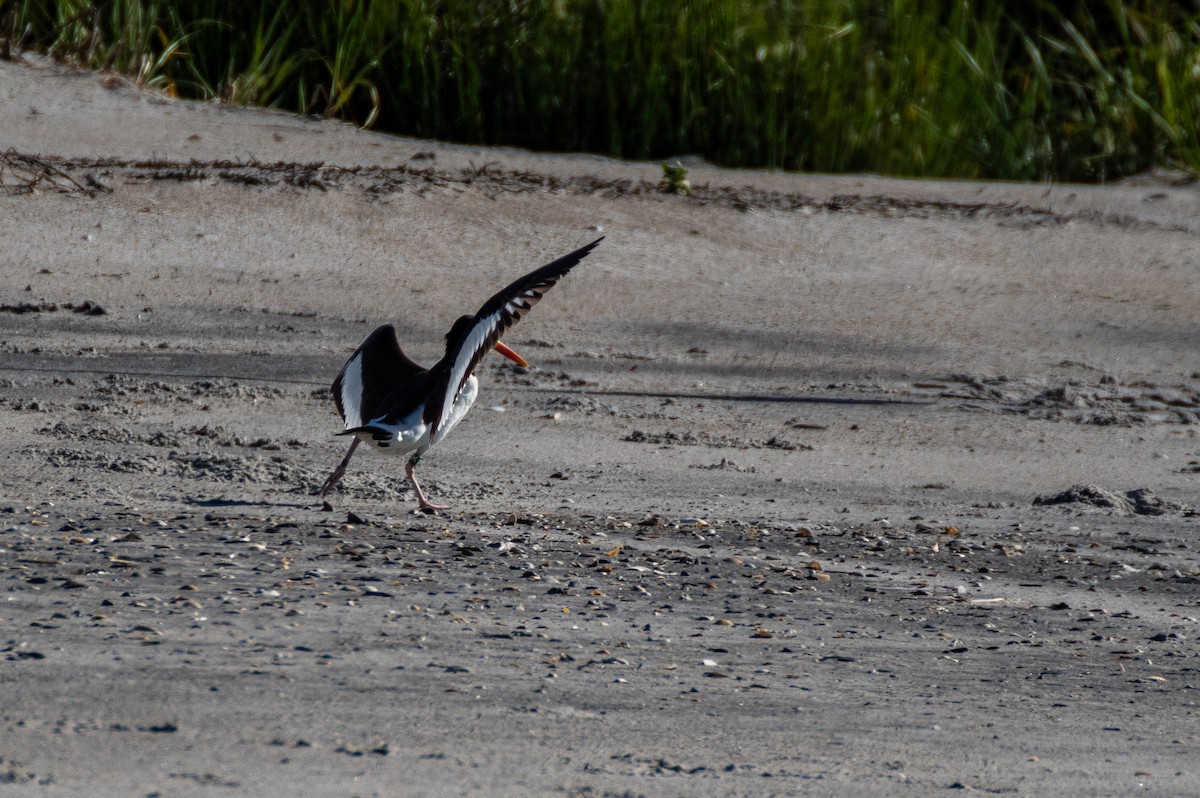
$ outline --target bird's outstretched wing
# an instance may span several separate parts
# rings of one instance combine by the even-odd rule
[[[385,324],[373,331],[348,360],[336,378],[331,388],[335,402],[347,430],[363,426],[392,409],[389,402],[396,392],[426,374],[425,370],[405,355],[400,347],[393,324]]]
[[[585,257],[602,241],[603,237],[532,272],[517,280],[490,298],[475,315],[465,334],[450,343],[445,357],[451,362],[443,405],[436,417],[431,420],[435,427],[438,420],[449,416],[453,402],[483,356],[493,349],[505,331],[514,325],[541,299],[544,294]]]

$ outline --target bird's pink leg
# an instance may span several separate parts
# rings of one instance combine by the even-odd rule
[[[339,482],[344,475],[349,462],[360,442],[358,437],[353,438],[348,452],[339,464],[325,481],[319,494],[323,496]]]
[[[421,510],[443,510],[448,509],[448,505],[439,505],[429,502],[422,490],[415,476],[414,465],[411,461],[406,464],[406,474],[416,493],[419,501],[419,506]]]

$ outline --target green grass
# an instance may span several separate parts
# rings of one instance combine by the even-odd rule
[[[0,0],[0,30],[19,43],[97,68],[115,69],[177,94],[339,116],[399,133],[471,142],[520,145],[543,150],[584,150],[640,159],[698,153],[721,164],[833,172],[866,171],[903,175],[1025,179],[1106,180],[1162,165],[1200,172],[1200,1],[1130,0],[923,3],[916,0],[507,0],[245,0],[107,0]]]

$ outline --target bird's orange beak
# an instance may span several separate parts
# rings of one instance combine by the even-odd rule
[[[495,351],[524,368],[529,368],[529,364],[519,355],[514,351],[503,343],[498,341],[495,346]]]

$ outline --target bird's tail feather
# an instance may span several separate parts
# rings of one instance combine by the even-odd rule
[[[374,425],[366,425],[347,429],[337,435],[358,435],[364,433],[369,433],[375,441],[379,441],[390,440],[393,436],[392,431],[382,427]]]

